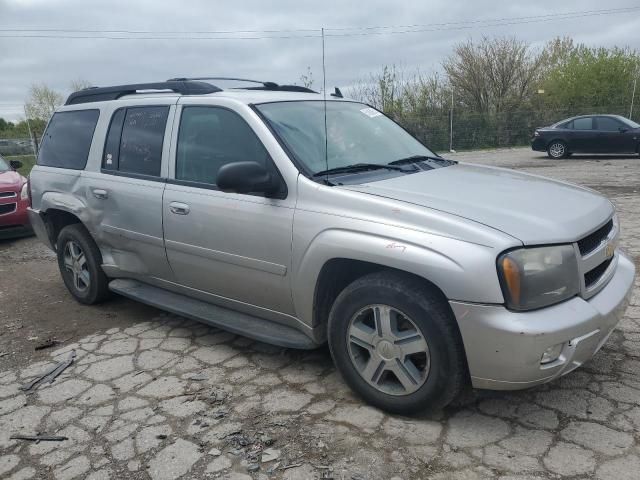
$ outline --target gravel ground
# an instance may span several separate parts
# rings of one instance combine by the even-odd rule
[[[602,351],[582,368],[550,384],[518,393],[475,392],[464,405],[409,418],[388,415],[365,405],[350,392],[336,372],[326,349],[304,352],[276,348],[239,337],[120,298],[98,307],[76,305],[64,288],[53,255],[32,238],[0,243],[0,479],[144,479],[205,478],[254,479],[472,479],[591,478],[618,480],[640,479],[640,283],[636,283],[631,307]],[[524,148],[450,155],[460,160],[513,168],[586,185],[611,197],[618,209],[622,225],[622,244],[640,267],[640,162],[639,158],[579,157],[555,162]],[[66,359],[74,349],[77,361],[54,382],[26,396],[18,387],[47,369],[53,362]],[[34,443],[9,439],[10,435],[39,433],[68,437],[67,441]],[[35,346],[50,338],[62,341],[57,347],[34,351]]]

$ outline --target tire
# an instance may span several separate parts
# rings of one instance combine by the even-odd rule
[[[438,292],[403,274],[386,271],[367,275],[353,282],[342,291],[332,306],[328,323],[328,343],[335,364],[349,386],[368,403],[388,412],[406,414],[444,407],[454,399],[469,381],[463,344],[455,319],[446,302]],[[389,317],[388,328],[379,328]]]
[[[61,230],[56,243],[56,248],[59,268],[63,280],[68,290],[78,302],[89,305],[103,302],[111,296],[108,287],[108,279],[101,267],[102,259],[100,252],[95,242],[83,225],[79,224],[73,224],[65,227]]]
[[[558,140],[554,140],[548,145],[547,150],[548,156],[553,159],[558,159],[567,158],[569,154],[567,145],[564,141]]]

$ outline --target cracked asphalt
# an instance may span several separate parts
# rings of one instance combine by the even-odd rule
[[[508,480],[542,478],[621,480],[640,479],[640,284],[637,279],[631,306],[604,348],[587,365],[549,384],[522,392],[475,392],[460,405],[410,418],[389,415],[363,404],[345,385],[333,367],[327,349],[305,352],[275,348],[122,299],[96,307],[77,306],[63,288],[53,256],[29,238],[0,244],[0,479],[170,479],[181,478],[270,479],[493,479]],[[456,159],[520,169],[589,186],[609,196],[618,207],[622,228],[621,243],[640,267],[640,158],[578,157],[554,162],[525,148],[455,154]],[[18,388],[75,350],[76,361],[54,381],[27,394]],[[9,439],[13,435],[39,434],[65,436],[68,440],[33,442]],[[35,345],[49,337],[63,341],[56,348],[34,351]]]

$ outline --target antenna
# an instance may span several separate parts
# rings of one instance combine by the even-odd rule
[[[325,37],[324,28],[321,29],[322,45],[322,61],[323,83],[323,93],[324,115],[325,142],[325,162],[327,174],[326,175],[326,183],[329,184],[328,163],[328,139],[327,116],[327,110],[326,87],[326,76],[325,53]]]

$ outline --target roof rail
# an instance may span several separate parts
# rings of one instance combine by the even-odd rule
[[[290,92],[312,93],[319,93],[306,87],[294,85],[280,85],[274,82],[231,77],[193,77],[191,78],[174,78],[169,81],[203,81],[214,80],[233,81],[253,83],[259,84],[262,86],[250,87],[234,87],[237,88],[251,90],[292,91]]]
[[[141,91],[158,90],[169,90],[184,95],[201,95],[223,91],[218,87],[209,83],[198,81],[188,81],[185,79],[174,79],[165,82],[145,83],[124,85],[108,87],[91,87],[72,93],[67,99],[65,105],[69,105],[112,100],[114,100],[126,95],[137,93]]]

